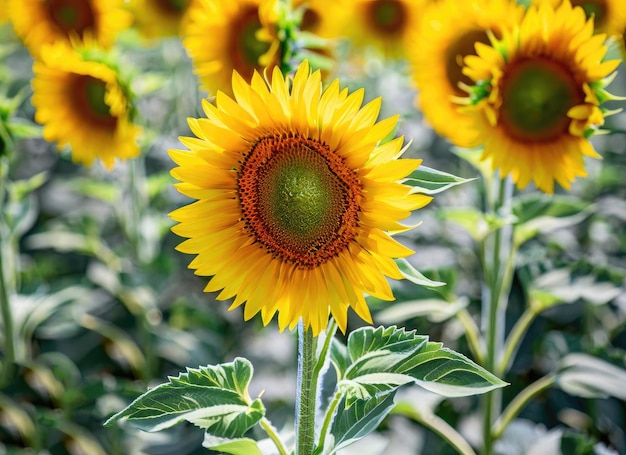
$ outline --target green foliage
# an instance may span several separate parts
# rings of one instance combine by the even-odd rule
[[[514,242],[518,246],[540,234],[546,234],[567,227],[572,226],[584,220],[593,211],[593,206],[587,203],[568,196],[555,196],[549,197],[544,194],[533,194],[516,200],[513,208],[513,212],[517,218]]]
[[[435,195],[453,187],[470,181],[474,179],[465,179],[445,172],[439,171],[425,166],[421,166],[414,171],[405,179],[405,183],[413,187],[413,190],[417,193],[421,193],[431,195]]]
[[[462,355],[443,347],[441,343],[428,342],[428,337],[393,327],[386,328],[382,327],[375,329],[370,327],[359,329],[351,333],[348,339],[348,359],[333,360],[339,379],[339,388],[348,396],[347,405],[351,404],[353,400],[370,398],[380,392],[395,389],[400,386],[412,382],[416,382],[426,389],[445,396],[463,396],[484,393],[507,384]]]
[[[146,431],[159,431],[186,420],[216,436],[229,439],[241,437],[264,416],[265,410],[260,399],[251,400],[248,393],[248,386],[252,376],[253,368],[248,360],[239,358],[230,363],[191,369],[175,378],[170,377],[168,383],[162,384],[140,396],[127,407],[110,418],[104,425],[112,425],[115,421],[126,420]]]
[[[333,449],[328,452],[323,452],[330,455],[373,432],[394,407],[394,402],[395,390],[389,390],[378,394],[368,399],[359,399],[353,400],[349,406],[347,402],[347,396],[343,396],[338,405],[337,412],[334,418],[330,432],[332,436],[332,443]]]

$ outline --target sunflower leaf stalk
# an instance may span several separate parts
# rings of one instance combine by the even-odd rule
[[[9,229],[5,222],[3,215],[0,220],[0,308],[2,319],[4,344],[3,348],[4,358],[2,364],[2,369],[0,376],[0,386],[4,386],[6,383],[10,382],[16,357],[15,339],[13,317],[11,307],[10,296],[12,295],[10,280],[5,266],[9,261],[4,260],[9,257],[8,250],[8,245]],[[5,201],[5,188],[7,187],[8,175],[8,158],[0,155],[0,214],[4,213],[3,208]]]

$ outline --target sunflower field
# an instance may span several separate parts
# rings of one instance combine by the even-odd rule
[[[206,453],[240,455],[626,455],[626,112],[626,0],[0,0],[0,455],[186,455]]]

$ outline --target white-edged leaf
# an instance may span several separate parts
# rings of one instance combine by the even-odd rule
[[[358,440],[375,430],[394,407],[394,401],[395,391],[388,391],[379,394],[369,399],[357,400],[348,406],[344,396],[338,406],[336,414],[330,431],[334,439],[334,449],[328,453],[330,455]]]
[[[214,436],[232,439],[241,437],[265,415],[265,408],[259,399],[252,401],[249,397],[248,388],[253,372],[252,364],[245,358],[236,358],[233,362],[212,366],[190,369],[176,377],[170,377],[168,382],[151,389],[134,400],[130,405],[107,420],[106,427],[117,421],[129,421],[135,426],[146,431],[159,431],[186,420],[206,430]]]
[[[263,455],[262,451],[259,448],[256,441],[248,438],[240,438],[234,439],[222,438],[206,433],[202,444],[205,448],[222,453],[232,455]]]
[[[540,234],[546,234],[562,228],[574,225],[584,220],[595,209],[583,201],[565,196],[550,196],[543,194],[533,194],[528,196],[517,199],[512,211],[518,220],[514,235],[514,243],[518,246]]]
[[[487,220],[486,214],[476,208],[470,207],[466,207],[464,208],[443,208],[437,211],[437,215],[438,217],[455,224],[466,230],[474,240],[479,241],[485,238],[494,228]]]
[[[429,299],[413,300],[394,304],[376,314],[376,320],[383,324],[392,324],[401,322],[418,317],[426,317],[433,322],[443,322],[454,316],[457,312],[468,306],[469,301],[467,298],[462,297],[455,302],[450,302],[440,299]]]
[[[564,357],[559,366],[556,377],[556,384],[563,390],[571,395],[589,398],[605,398],[610,396],[626,401],[626,369],[617,366],[595,357],[581,353],[572,353]]]
[[[413,192],[431,195],[437,194],[450,188],[473,180],[463,178],[424,166],[421,166],[411,173],[404,181],[405,184],[413,187]]]
[[[573,278],[569,269],[556,269],[538,277],[529,287],[529,294],[531,305],[538,312],[542,311],[558,304],[575,302],[581,299],[596,305],[606,304],[617,297],[623,292],[623,288],[616,286],[612,283],[606,281],[602,282],[598,282],[594,276],[590,275],[582,276]]]
[[[426,287],[436,287],[445,286],[447,283],[432,280],[426,277],[422,274],[405,259],[401,258],[397,259],[394,259],[404,278],[418,285]]]
[[[428,390],[449,397],[474,395],[504,386],[505,383],[466,357],[449,349],[443,347],[441,343],[428,342],[428,337],[418,335],[413,331],[408,332],[393,326],[388,328],[381,327],[377,328],[366,327],[355,330],[349,336],[347,344],[350,364],[338,386],[339,390],[347,396],[346,401],[349,406],[354,400],[371,398],[382,391],[396,389],[403,384],[414,382]]]

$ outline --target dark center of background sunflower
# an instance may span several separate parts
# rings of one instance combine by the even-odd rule
[[[254,69],[259,67],[259,59],[269,48],[270,44],[258,40],[256,36],[257,31],[262,28],[258,15],[258,9],[253,6],[249,6],[242,10],[240,14],[231,27],[231,34],[229,40],[229,55],[232,60],[234,68],[241,74],[246,76],[251,77]]]
[[[601,28],[605,25],[607,14],[607,7],[606,0],[599,0],[595,1],[585,0],[574,0],[571,2],[573,6],[580,6],[585,12],[587,18],[594,17],[594,28],[597,29]],[[626,4],[622,6],[626,9]]]
[[[321,22],[321,17],[318,12],[311,8],[307,8],[304,12],[302,17],[302,21],[300,27],[301,29],[306,31],[315,32],[319,26]]]
[[[304,268],[314,268],[330,260],[346,248],[356,233],[360,203],[361,188],[357,174],[346,166],[342,159],[330,151],[329,147],[316,141],[300,137],[285,137],[278,136],[261,139],[251,150],[242,165],[238,181],[240,202],[246,223],[256,241],[263,245],[275,256]]]
[[[582,90],[576,82],[572,74],[557,62],[543,58],[523,60],[513,63],[502,82],[502,93],[501,122],[511,136],[521,141],[546,141],[554,139],[567,132],[571,120],[567,115],[568,109],[582,102],[583,98]]]
[[[403,3],[397,0],[377,0],[375,1],[366,2],[366,12],[365,16],[371,28],[383,34],[391,35],[396,34],[401,34],[405,28],[408,13]]]
[[[156,0],[156,6],[162,11],[166,13],[172,14],[176,16],[180,16],[185,10],[189,4],[189,0]]]
[[[50,18],[68,37],[73,32],[82,37],[87,30],[96,30],[96,17],[91,2],[87,0],[46,0],[45,4]]]
[[[458,85],[461,82],[467,85],[473,85],[474,83],[470,78],[462,73],[462,69],[464,66],[463,60],[465,56],[472,55],[476,55],[475,44],[478,42],[489,44],[489,40],[487,35],[484,30],[480,29],[471,30],[463,34],[449,46],[445,55],[445,61],[446,75],[450,86],[457,96],[467,96],[467,93],[460,89]]]
[[[116,118],[110,114],[110,107],[105,103],[106,86],[105,82],[92,76],[80,75],[76,75],[71,86],[71,90],[73,95],[74,107],[76,113],[81,119],[89,122],[92,126],[106,129],[110,129],[114,128],[117,122]]]

